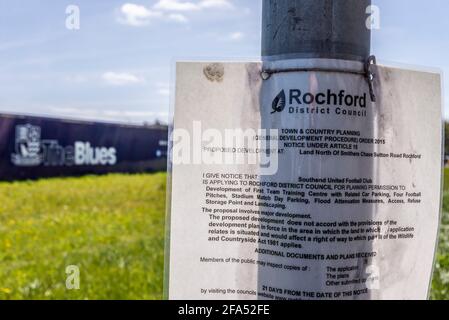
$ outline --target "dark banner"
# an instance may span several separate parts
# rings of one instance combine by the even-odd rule
[[[138,126],[93,122],[77,121],[37,117],[0,114],[0,180],[34,179],[44,177],[67,176],[90,174],[121,173],[136,173],[166,170],[168,130],[166,126]]]

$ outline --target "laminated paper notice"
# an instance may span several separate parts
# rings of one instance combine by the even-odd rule
[[[376,66],[374,88],[376,102],[371,100],[368,84],[364,76],[342,70],[363,71],[362,64],[333,60],[295,60],[278,62],[263,67],[280,70],[298,67],[322,68],[329,72],[279,72],[264,81],[261,76],[262,63],[177,63],[175,106],[172,141],[172,169],[168,281],[168,298],[176,299],[427,299],[433,267],[440,211],[442,135],[441,74]]]

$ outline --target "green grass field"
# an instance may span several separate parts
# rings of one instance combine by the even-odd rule
[[[443,300],[441,299],[449,300],[449,169],[446,169],[444,173],[444,183],[442,223],[440,231],[440,238],[433,282],[432,298],[438,300]]]
[[[166,174],[128,176],[124,175],[44,180],[35,182],[0,183],[0,299],[162,299],[164,238],[165,196]],[[77,265],[80,269],[80,290],[68,291],[65,286],[66,277],[65,268],[69,265]]]
[[[150,175],[112,175],[108,176],[42,180],[34,182],[0,183],[0,299],[162,299],[165,199],[166,174]],[[444,222],[440,236],[440,243],[432,294],[433,299],[449,299],[449,170],[445,174]],[[81,273],[80,290],[67,290],[65,286],[66,277],[65,268],[69,265],[78,265]]]

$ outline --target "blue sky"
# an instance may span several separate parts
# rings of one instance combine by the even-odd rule
[[[260,40],[261,0],[141,0],[137,1],[105,0],[0,0],[0,99],[0,111],[40,114],[57,116],[132,122],[150,122],[157,118],[165,121],[168,115],[169,103],[169,87],[172,63],[177,58],[256,58],[260,51]],[[373,51],[380,60],[440,68],[449,76],[449,2],[445,0],[372,0],[380,9],[380,29],[373,32]],[[66,28],[66,9],[67,5],[77,5],[80,9],[80,30],[70,30]],[[449,98],[449,79],[445,78],[445,93]],[[445,113],[449,117],[449,104]]]

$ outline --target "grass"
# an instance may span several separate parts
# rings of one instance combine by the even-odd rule
[[[91,177],[43,180],[34,182],[0,183],[0,299],[162,299],[165,201],[166,174],[154,175],[113,175],[101,177]],[[65,286],[66,278],[66,267],[70,265],[77,265],[80,271],[80,290],[67,290]]]
[[[444,176],[443,206],[442,221],[439,238],[439,242],[436,265],[433,280],[432,299],[439,300],[449,300],[449,169],[445,169]]]
[[[34,182],[0,183],[0,300],[5,299],[162,299],[165,199],[166,174],[148,175],[111,175],[107,176],[41,180]],[[449,299],[449,170],[446,170],[443,209],[444,213],[432,293],[432,299]],[[77,265],[80,270],[80,290],[67,290],[65,286],[66,278],[65,268],[70,265]]]

